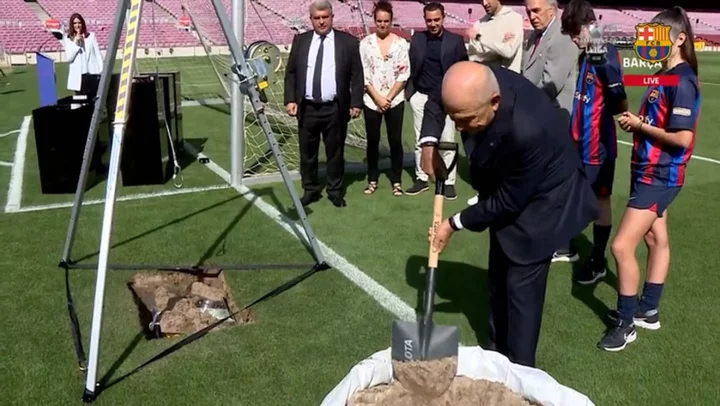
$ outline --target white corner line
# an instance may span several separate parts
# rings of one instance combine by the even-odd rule
[[[198,193],[217,190],[230,189],[230,186],[224,184],[205,187],[190,188],[150,193],[133,194],[129,195],[121,196],[116,199],[117,202],[123,202],[156,198],[179,195]],[[44,205],[29,206],[21,207],[12,213],[20,213],[42,211],[65,208],[72,207],[74,202],[63,202]],[[95,199],[82,202],[82,206],[98,205],[104,203],[107,199]]]
[[[694,159],[720,165],[720,160],[718,160],[711,158],[706,157],[693,154],[690,159]],[[622,140],[618,140],[618,143],[621,144],[628,146],[633,146],[633,143],[631,142],[626,141]]]
[[[8,167],[12,167],[13,165],[13,163],[11,162],[0,161],[0,166]]]
[[[25,160],[27,146],[27,142],[32,116],[29,115],[24,117],[17,141],[11,173],[7,196],[7,200],[5,208],[5,213],[10,213],[19,210],[22,198],[22,191]]]
[[[326,257],[328,264],[338,271],[375,300],[380,305],[402,320],[409,321],[416,321],[416,311],[396,295],[380,284],[320,240],[315,238]],[[307,236],[302,228],[271,205],[264,201],[247,187],[242,185],[233,188],[286,231],[299,240],[298,230],[302,234],[302,238],[308,243]],[[199,153],[190,145],[185,145],[188,150],[199,157],[209,159],[206,167],[215,173],[230,184],[230,174],[203,154]]]

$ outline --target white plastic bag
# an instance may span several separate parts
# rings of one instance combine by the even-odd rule
[[[511,363],[508,358],[496,352],[484,350],[478,346],[472,347],[459,346],[457,376],[464,376],[474,379],[484,379],[503,383],[512,390],[528,398],[545,406],[594,406],[593,402],[586,396],[572,389],[560,384],[548,374],[541,370]],[[391,350],[389,348],[378,352],[354,366],[348,374],[324,399],[321,406],[345,406],[354,393],[381,384],[390,383],[393,379],[391,356]]]

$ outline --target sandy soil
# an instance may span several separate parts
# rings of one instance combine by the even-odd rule
[[[145,317],[154,310],[160,312],[159,323],[162,335],[189,334],[200,330],[219,320],[209,312],[202,310],[203,303],[210,303],[213,308],[227,309],[231,314],[239,310],[221,271],[216,270],[211,273],[201,274],[193,274],[178,272],[141,272],[136,274],[130,282],[130,288],[135,294],[140,303],[141,313],[145,313]],[[244,311],[216,328],[221,328],[226,325],[254,323],[254,315],[249,311]]]
[[[348,406],[531,406],[533,404],[501,383],[484,380],[476,380],[466,377],[458,376],[453,378],[457,368],[457,361],[454,357],[440,360],[407,362],[399,362],[393,361],[393,368],[396,379],[390,384],[381,385],[355,393],[348,402]]]

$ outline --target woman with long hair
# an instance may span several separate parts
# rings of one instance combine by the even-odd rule
[[[660,329],[659,302],[670,265],[670,252],[667,223],[668,208],[679,193],[684,183],[687,164],[693,152],[701,100],[693,31],[686,12],[680,7],[674,7],[657,14],[651,22],[671,27],[670,36],[672,43],[669,57],[662,62],[661,74],[675,76],[679,81],[676,86],[652,86],[648,88],[642,100],[638,116],[626,111],[617,119],[622,129],[633,134],[633,149],[631,161],[631,192],[627,206],[611,248],[616,261],[618,277],[618,292],[617,309],[609,314],[615,323],[598,344],[599,348],[609,351],[620,351],[637,338],[635,326],[653,330]],[[647,246],[647,275],[641,296],[638,301],[640,270],[635,254],[636,248],[643,237]]]
[[[398,196],[403,195],[401,180],[403,164],[403,152],[402,135],[404,111],[404,88],[410,74],[409,46],[406,40],[391,32],[393,17],[392,5],[387,0],[381,0],[375,6],[373,13],[377,32],[364,37],[360,43],[360,54],[364,72],[366,91],[364,98],[364,112],[367,140],[368,185],[363,192],[369,195],[377,191],[379,175],[378,169],[380,134],[382,121],[384,117],[386,126],[391,157],[391,170],[390,177],[393,195]]]
[[[68,30],[62,41],[66,57],[70,65],[69,68],[67,84],[68,89],[80,93],[82,87],[83,75],[87,74],[98,75],[102,73],[103,65],[103,61],[98,42],[94,34],[88,31],[85,21],[79,13],[75,13],[70,17]]]

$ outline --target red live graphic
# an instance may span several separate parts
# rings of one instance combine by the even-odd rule
[[[678,86],[680,77],[678,75],[624,75],[623,81],[625,86],[641,86],[645,87],[650,86]]]

